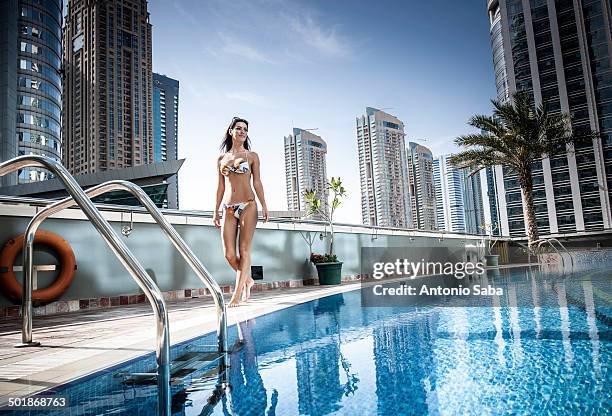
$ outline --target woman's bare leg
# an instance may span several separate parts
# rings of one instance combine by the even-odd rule
[[[239,260],[236,254],[236,245],[238,230],[238,219],[231,213],[228,214],[224,212],[222,223],[222,235],[224,254],[227,261],[230,266],[233,269],[238,272]],[[235,287],[237,289],[239,281],[239,276],[237,273]],[[237,306],[237,302],[236,304],[228,306]]]
[[[234,270],[238,270],[239,260],[236,254],[236,247],[238,228],[238,219],[231,214],[227,215],[224,211],[221,226],[224,254],[228,263]]]
[[[239,254],[239,269],[241,290],[245,289],[243,301],[247,301],[250,296],[250,291],[254,283],[254,282],[251,276],[251,259],[250,254],[251,244],[258,218],[256,203],[251,202],[243,212],[239,221],[240,225],[240,234],[238,238]]]
[[[250,214],[246,217],[241,217],[240,225],[241,229],[241,233],[239,237],[239,250],[241,258],[243,253],[245,256],[245,261],[239,260],[240,267],[246,278],[243,295],[243,299],[245,302],[249,299],[252,286],[255,285],[251,275],[251,259],[250,254],[251,244],[258,219],[257,214],[257,207],[255,203],[253,203],[254,208]],[[242,230],[244,230],[244,238],[243,234]]]

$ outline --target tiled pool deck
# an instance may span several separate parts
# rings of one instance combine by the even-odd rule
[[[153,351],[155,347],[155,324],[151,306],[148,303],[33,318],[33,340],[41,343],[42,347],[24,348],[13,348],[21,339],[21,318],[0,320],[0,407],[12,397],[24,397]],[[265,292],[254,292],[248,304],[227,310],[229,325],[244,320],[328,295],[352,290],[358,287],[359,281],[335,286],[310,286],[273,290]],[[211,297],[206,297],[167,303],[170,323],[170,338],[172,345],[215,330],[216,324],[216,311]]]

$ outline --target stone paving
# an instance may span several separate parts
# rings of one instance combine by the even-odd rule
[[[154,350],[156,336],[153,312],[148,304],[137,304],[107,309],[90,310],[59,315],[33,317],[33,340],[41,343],[41,347],[13,348],[21,339],[21,318],[6,318],[0,321],[0,407],[11,397],[24,397],[148,353]],[[359,287],[359,282],[330,287],[311,286],[273,290],[264,292],[254,292],[248,304],[235,308],[228,309],[228,325],[244,320],[328,295],[352,290]],[[216,324],[216,313],[212,298],[206,297],[167,303],[170,323],[170,338],[172,345],[215,330]]]

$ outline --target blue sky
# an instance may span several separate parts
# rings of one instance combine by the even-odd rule
[[[367,106],[383,108],[403,121],[408,140],[418,139],[436,154],[455,152],[453,138],[473,130],[465,124],[471,115],[491,112],[490,99],[496,97],[485,0],[443,1],[347,1],[237,0],[149,0],[149,9],[153,31],[153,70],[180,81],[179,124],[179,157],[187,159],[180,173],[180,208],[210,210],[214,208],[217,177],[215,167],[220,139],[231,118],[237,114],[249,120],[251,141],[262,162],[262,178],[269,210],[286,210],[283,140],[293,127],[312,128],[328,143],[327,175],[343,177],[349,196],[337,213],[337,221],[359,223],[361,217],[355,118],[364,113]]]

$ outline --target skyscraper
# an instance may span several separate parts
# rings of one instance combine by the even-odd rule
[[[152,60],[151,28],[146,1],[116,0],[101,1],[71,0],[68,5],[63,37],[65,78],[64,87],[63,159],[66,167],[74,174],[93,173],[110,169],[134,166],[153,162]]]
[[[153,146],[154,150],[152,162],[162,162],[178,159],[178,116],[179,94],[179,81],[170,78],[159,74],[153,73]],[[168,179],[168,195],[167,208],[175,209],[179,209],[178,186],[178,175],[174,175]]]
[[[286,176],[287,202],[289,211],[306,211],[305,194],[306,190],[314,190],[317,197],[321,199],[324,212],[329,212],[328,201],[329,190],[327,184],[326,158],[327,144],[322,138],[308,131],[293,127],[293,132],[288,136],[284,137],[284,145]],[[314,218],[321,218],[315,214]]]
[[[469,176],[469,170],[462,168],[461,173],[463,192],[465,220],[465,232],[469,234],[485,234],[485,224],[481,178],[479,173]]]
[[[610,188],[612,184],[612,47],[610,2],[606,0],[488,0],[488,6],[498,98],[503,98],[517,91],[529,91],[535,104],[546,103],[550,111],[569,113],[572,117],[572,128],[576,130],[587,129],[601,132],[602,138],[587,144],[568,146],[568,153],[544,159],[533,166],[534,198],[537,225],[541,234],[599,230],[612,228],[612,217],[610,207]],[[521,193],[516,175],[496,167],[495,172],[501,228],[504,235],[523,236],[526,232]]]
[[[469,176],[469,171],[465,169],[458,169],[449,162],[452,155],[442,155],[433,158],[433,180],[435,192],[436,214],[437,229],[452,232],[475,234],[483,234],[484,220],[483,202],[480,175]]]
[[[406,174],[406,162],[404,132],[404,124],[396,117],[374,108],[366,107],[366,114],[357,118],[356,122],[361,190],[361,199],[363,224],[368,225],[387,226],[405,228],[412,228],[412,218]]]
[[[49,0],[42,2],[8,0],[2,2],[0,17],[0,105],[0,161],[8,160],[18,155],[31,154],[43,155],[59,161],[61,157],[61,138],[60,133],[62,100],[61,61],[61,46],[62,0]],[[46,170],[37,168],[20,169],[17,175],[6,175],[0,179],[0,187],[49,179],[51,175]]]
[[[491,233],[494,235],[501,235],[499,216],[498,199],[497,183],[495,179],[494,167],[489,167],[480,172],[483,200],[483,208],[484,224],[486,228],[490,228]],[[485,234],[490,233],[485,229]]]
[[[463,181],[461,171],[450,164],[450,155],[437,156],[433,160],[433,181],[435,192],[436,216],[437,229],[452,232],[466,233],[466,228],[465,207]]]
[[[414,142],[409,142],[405,150],[406,154],[408,183],[411,202],[412,222],[416,228],[426,230],[436,230],[436,205],[433,178],[433,156],[431,150],[426,147]]]

